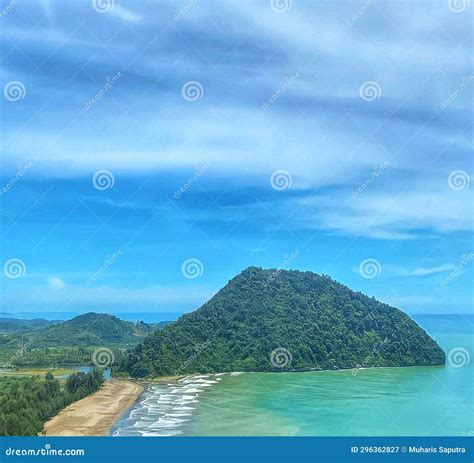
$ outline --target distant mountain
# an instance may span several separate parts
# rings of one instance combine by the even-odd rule
[[[139,377],[204,372],[247,371],[281,371],[315,369],[338,369],[365,366],[390,366],[441,365],[445,363],[445,354],[435,341],[409,317],[401,311],[352,290],[328,277],[308,272],[272,270],[250,267],[234,278],[209,301],[196,311],[183,316],[177,321],[154,333],[136,347],[129,357],[127,367],[132,376]]]
[[[3,318],[3,316],[0,320],[0,333],[23,333],[32,331],[44,328],[55,324],[60,323],[60,321],[54,320],[52,321],[39,318],[35,319],[25,320],[15,318],[7,317]]]
[[[126,344],[135,344],[155,329],[153,326],[140,322],[135,323],[122,320],[112,315],[107,314],[90,312],[76,317],[70,320],[49,326],[41,330],[30,333],[34,346],[46,347],[47,346],[57,347],[62,346],[96,346]]]

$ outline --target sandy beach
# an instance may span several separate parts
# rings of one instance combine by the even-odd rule
[[[111,379],[105,383],[103,387],[95,393],[70,405],[64,409],[57,415],[44,424],[44,435],[49,436],[103,436],[109,434],[109,429],[124,412],[132,405],[143,390],[142,386],[135,382],[130,380]]]

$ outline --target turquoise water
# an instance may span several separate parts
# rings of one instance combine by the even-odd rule
[[[474,317],[470,316],[423,316],[416,319],[442,346],[450,358],[445,367],[384,368],[337,371],[293,373],[253,373],[210,375],[193,375],[179,381],[162,384],[150,384],[139,400],[112,430],[114,435],[329,435],[474,435],[474,344],[473,329]]]

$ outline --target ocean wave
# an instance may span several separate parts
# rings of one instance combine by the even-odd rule
[[[112,432],[112,436],[169,436],[182,434],[180,428],[190,420],[196,407],[191,405],[198,403],[200,396],[222,380],[222,374],[214,375],[190,375],[173,382],[165,384],[153,384],[147,387],[145,391],[137,402],[126,415],[117,424]]]

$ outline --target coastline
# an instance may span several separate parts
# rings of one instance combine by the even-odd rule
[[[100,390],[68,406],[62,410],[54,417],[45,423],[42,435],[49,436],[104,436],[109,435],[110,429],[129,407],[133,405],[144,389],[140,384],[132,380],[118,379],[111,379],[105,383]]]

